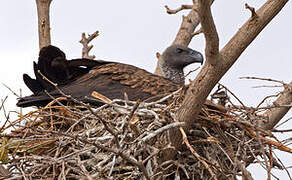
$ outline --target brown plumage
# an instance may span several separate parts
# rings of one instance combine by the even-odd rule
[[[79,63],[73,63],[74,61],[61,60],[57,59],[66,57],[61,53],[61,57],[54,55],[46,54],[46,58],[40,56],[38,65],[45,64],[45,68],[41,66],[36,68],[35,73],[37,78],[33,79],[26,75],[24,76],[24,80],[29,88],[33,91],[33,95],[25,97],[19,99],[17,106],[23,107],[34,106],[44,106],[53,99],[45,93],[46,90],[52,97],[56,98],[62,96],[59,90],[52,89],[51,85],[43,80],[37,72],[39,70],[48,77],[55,77],[50,79],[51,81],[59,83],[58,87],[64,94],[69,95],[78,100],[98,106],[102,104],[102,102],[93,101],[89,98],[92,92],[96,91],[105,96],[111,99],[124,99],[124,93],[128,94],[129,100],[145,100],[149,98],[153,100],[158,96],[161,97],[178,89],[181,85],[181,83],[183,68],[188,65],[195,62],[202,62],[203,58],[200,53],[186,47],[176,45],[168,48],[163,54],[165,58],[163,67],[167,72],[171,67],[172,71],[165,76],[169,79],[155,75],[137,67],[130,65],[119,63],[103,61],[94,61],[94,66],[88,64],[87,60],[85,60],[83,65],[81,58],[77,62]],[[70,69],[85,70],[76,74]],[[57,62],[58,66],[51,65],[54,61]],[[47,57],[54,57],[53,61]],[[50,50],[56,47],[50,46]],[[44,59],[46,60],[43,62],[39,61]],[[42,69],[46,69],[43,73]],[[62,78],[58,76],[63,75]]]
[[[151,97],[160,95],[160,97],[176,90],[180,87],[180,84],[175,83],[165,78],[155,75],[137,67],[125,64],[117,63],[110,63],[103,65],[97,66],[88,73],[82,76],[75,81],[69,84],[59,87],[61,91],[65,94],[70,95],[78,100],[95,105],[102,105],[100,103],[90,100],[90,96],[93,91],[96,91],[107,97],[111,99],[123,98],[125,92],[128,96],[129,100],[139,100],[137,99],[145,100]],[[43,106],[50,102],[52,99],[43,92],[39,93],[40,94],[25,97],[20,99],[17,105],[21,107],[34,106]],[[63,95],[58,90],[54,90],[48,93],[56,98]]]

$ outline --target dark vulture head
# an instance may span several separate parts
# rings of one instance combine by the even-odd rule
[[[184,76],[183,69],[190,64],[195,63],[203,63],[203,56],[201,53],[187,47],[180,45],[173,45],[169,47],[163,52],[163,53],[160,58],[160,63],[159,63],[161,71],[163,76],[177,83],[184,83]]]
[[[44,59],[51,61],[52,60],[58,57],[60,57],[64,59],[66,58],[65,53],[58,48],[54,46],[50,45],[42,48],[41,49],[39,53],[39,60]]]

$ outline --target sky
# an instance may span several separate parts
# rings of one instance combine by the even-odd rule
[[[155,52],[161,52],[172,43],[179,28],[182,15],[186,15],[188,11],[184,11],[174,15],[168,15],[165,11],[164,4],[173,9],[179,7],[181,3],[190,4],[192,0],[148,0],[100,1],[84,0],[80,1],[64,0],[53,0],[50,11],[52,45],[57,46],[65,52],[68,59],[81,57],[81,46],[79,42],[82,32],[89,34],[98,30],[101,34],[90,43],[95,46],[91,52],[98,59],[116,61],[134,65],[154,73],[156,62]],[[246,106],[255,106],[266,96],[280,92],[282,88],[261,87],[256,89],[255,86],[272,85],[279,85],[274,83],[252,80],[243,80],[238,78],[245,76],[251,76],[275,79],[288,83],[292,81],[292,52],[292,26],[291,22],[292,14],[292,6],[289,2],[284,8],[260,34],[239,58],[238,60],[221,80],[220,82],[229,88]],[[8,111],[20,110],[15,106],[16,98],[3,84],[18,92],[22,89],[22,94],[27,96],[31,93],[25,86],[22,80],[22,73],[33,75],[32,63],[37,60],[39,49],[38,45],[37,14],[35,0],[10,0],[1,2],[0,11],[0,21],[1,25],[0,32],[0,100],[8,96],[4,107]],[[262,0],[255,1],[249,0],[226,1],[216,0],[212,7],[213,15],[219,36],[221,49],[225,45],[246,20],[250,17],[250,11],[246,10],[244,4],[246,3],[257,9],[266,1]],[[203,53],[205,47],[204,36],[201,34],[194,37],[189,47],[197,50]],[[265,172],[258,167],[249,167],[255,180],[266,176]],[[292,165],[292,154],[278,153],[288,167]],[[280,179],[289,179],[285,171],[274,171]],[[200,66],[196,64],[187,68],[186,72]],[[291,122],[282,127],[288,130],[292,126]],[[291,137],[291,133],[285,136],[279,135],[280,139]],[[291,110],[283,119],[287,119],[292,116]],[[3,112],[0,112],[0,122],[4,120]],[[193,73],[188,79],[193,79],[197,73]]]

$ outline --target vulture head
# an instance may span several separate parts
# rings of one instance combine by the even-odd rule
[[[195,63],[203,63],[203,55],[199,52],[182,45],[172,45],[165,50],[162,55],[161,55],[159,64],[162,74],[162,76],[173,81],[173,82],[180,83],[180,84],[184,83],[184,76],[183,69],[190,64]]]
[[[56,47],[51,45],[41,48],[41,49],[39,53],[39,60],[42,59],[50,60],[50,61],[56,58],[60,57],[64,59],[66,59],[65,53],[63,51]]]

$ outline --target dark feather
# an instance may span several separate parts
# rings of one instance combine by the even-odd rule
[[[165,95],[178,89],[182,83],[183,75],[183,68],[191,63],[204,61],[202,55],[198,52],[186,47],[178,45],[173,45],[166,49],[166,51],[162,54],[163,62],[161,65],[162,70],[166,78],[155,75],[137,67],[125,64],[98,60],[78,59],[67,61],[64,54],[59,48],[52,46],[42,48],[39,55],[38,63],[34,63],[35,80],[26,75],[24,76],[26,85],[33,91],[34,95],[29,96],[19,99],[17,106],[23,107],[32,106],[44,106],[53,99],[44,92],[46,91],[55,98],[63,96],[53,85],[47,81],[40,75],[39,71],[52,82],[57,84],[59,89],[67,95],[69,95],[78,100],[96,105],[101,103],[95,104],[87,98],[95,91],[111,99],[122,99],[125,92],[131,100],[144,100],[150,98],[154,101],[156,96],[160,96]]]
[[[43,89],[43,88],[40,83],[40,82],[35,79],[32,79],[29,75],[25,74],[23,74],[23,78],[24,82],[29,89],[35,94],[36,94],[42,91]]]
[[[161,95],[165,95],[178,89],[180,85],[169,80],[165,78],[155,75],[146,71],[130,65],[118,63],[109,63],[107,64],[101,64],[93,69],[88,73],[84,75],[67,85],[59,86],[59,89],[66,94],[71,96],[78,100],[82,101],[86,103],[93,103],[86,97],[90,97],[92,92],[96,91],[105,96],[111,99],[123,98],[126,92],[130,100],[137,100],[139,99],[144,100],[154,96]],[[17,106],[23,107],[34,106],[44,106],[52,100],[45,92],[42,92],[37,95],[28,96],[19,99]],[[55,98],[62,96],[58,90],[52,91],[48,93]]]

